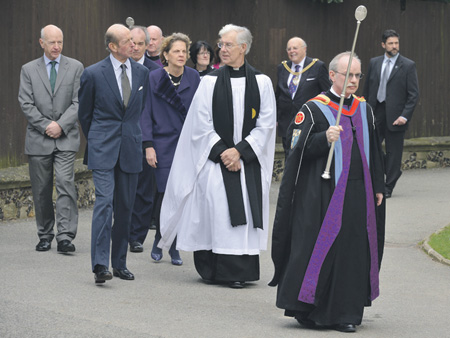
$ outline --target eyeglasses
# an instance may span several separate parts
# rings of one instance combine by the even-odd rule
[[[205,56],[209,56],[210,54],[210,52],[208,51],[203,51],[205,52],[200,52],[196,55],[203,56],[201,55]]]
[[[358,79],[362,79],[364,76],[364,74],[362,73],[352,74],[354,73],[349,73],[349,78],[353,78],[354,77]],[[335,71],[335,73],[342,74],[340,75],[346,76],[346,73],[343,73]]]
[[[225,44],[221,42],[220,41],[217,45],[220,49],[224,49],[229,50],[236,46],[241,45],[239,44],[225,43]]]

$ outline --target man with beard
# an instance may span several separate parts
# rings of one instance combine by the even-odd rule
[[[403,150],[404,136],[419,97],[418,81],[415,63],[411,60],[399,54],[399,34],[390,28],[383,33],[381,45],[385,51],[384,55],[371,59],[366,82],[364,88],[364,96],[369,104],[374,108],[377,126],[381,141],[385,140],[385,171],[386,176],[385,197],[390,198],[397,181],[401,175],[401,163]]]
[[[308,327],[324,327],[344,332],[355,332],[355,326],[361,323],[364,307],[369,305],[379,295],[378,276],[384,241],[384,210],[383,195],[384,187],[381,151],[377,137],[372,109],[364,100],[353,95],[358,88],[361,72],[361,63],[356,56],[352,59],[348,83],[344,90],[344,84],[350,53],[346,52],[336,56],[329,65],[329,75],[333,85],[324,95],[320,95],[307,102],[297,114],[288,132],[291,140],[291,147],[280,189],[273,230],[272,247],[272,257],[275,267],[275,275],[269,285],[278,287],[276,306],[285,310],[285,315],[296,318],[301,325]],[[331,180],[320,177],[326,166],[330,146],[335,141],[335,148],[331,172]],[[345,98],[339,127],[335,125],[341,94],[345,89]]]

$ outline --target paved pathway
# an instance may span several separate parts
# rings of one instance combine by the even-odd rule
[[[314,331],[303,329],[292,319],[283,316],[283,311],[274,307],[276,290],[267,286],[273,271],[269,250],[261,255],[261,280],[240,291],[202,283],[194,267],[191,253],[181,253],[185,263],[182,267],[172,266],[165,251],[163,261],[155,264],[150,258],[151,238],[145,244],[145,253],[129,254],[128,267],[136,276],[136,281],[125,281],[115,278],[100,287],[94,285],[93,275],[90,271],[90,230],[91,210],[83,210],[80,214],[79,231],[75,243],[77,250],[73,256],[57,254],[55,242],[50,252],[35,252],[37,240],[34,219],[0,223],[0,337],[206,337],[256,337],[333,337],[345,334],[332,331]],[[358,333],[364,337],[450,337],[450,267],[435,262],[419,249],[417,243],[436,230],[450,223],[450,169],[406,171],[388,204],[387,240],[381,276],[381,295],[366,312]],[[279,184],[272,184],[271,217],[273,216]]]

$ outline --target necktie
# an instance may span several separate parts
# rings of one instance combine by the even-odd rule
[[[56,65],[56,61],[50,61],[51,65],[52,63],[50,74],[50,83],[52,91],[52,94],[54,91],[56,80],[57,75],[55,65]]]
[[[389,76],[390,63],[390,59],[389,58],[386,62],[385,67],[380,80],[380,83],[377,94],[377,99],[380,103],[385,101],[386,95],[386,89],[387,83]]]
[[[289,84],[289,91],[291,95],[294,95],[295,91],[296,92],[299,81],[299,75],[293,75]],[[298,73],[299,71],[300,65],[296,65],[295,68],[295,72]]]
[[[131,93],[131,89],[130,84],[126,71],[127,66],[124,64],[121,65],[122,70],[121,79],[122,90],[122,94],[124,106],[126,109]]]

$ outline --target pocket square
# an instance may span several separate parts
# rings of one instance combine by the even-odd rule
[[[316,79],[317,78],[307,78],[306,81],[312,81]]]
[[[140,86],[138,90],[139,91],[143,89],[143,86]]]

